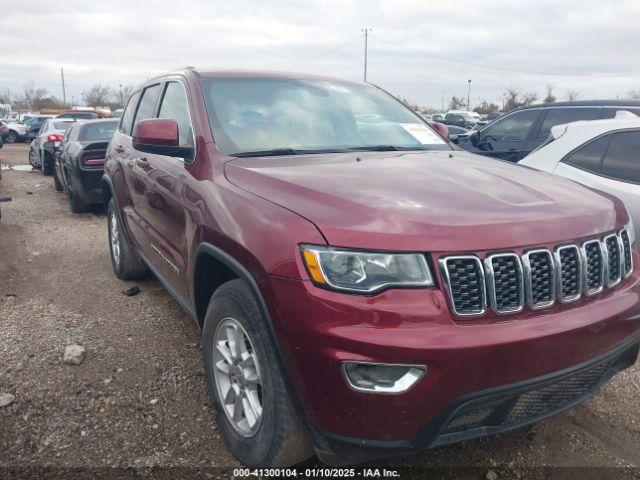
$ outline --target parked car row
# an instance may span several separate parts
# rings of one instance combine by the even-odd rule
[[[52,118],[84,119],[84,120],[100,118],[105,115],[99,112],[91,110],[72,110],[60,113],[52,114],[43,113],[41,114],[21,114],[13,120],[5,122],[8,129],[3,133],[0,128],[0,138],[7,143],[11,143],[22,142],[32,140],[36,137],[40,129],[46,120]]]
[[[340,465],[452,443],[520,427],[566,409],[595,394],[613,375],[635,363],[640,345],[640,271],[634,224],[622,200],[562,177],[486,156],[506,147],[478,150],[483,156],[460,150],[429,124],[391,96],[372,85],[301,75],[198,71],[190,67],[147,80],[133,92],[119,121],[66,122],[51,118],[44,129],[65,130],[55,162],[55,185],[85,203],[105,201],[112,268],[120,279],[136,279],[152,272],[202,329],[202,349],[206,380],[218,425],[232,453],[247,466],[292,466],[316,453],[324,463]],[[511,136],[532,138],[548,127],[551,137],[531,158],[540,157],[548,170],[558,170],[548,158],[598,174],[626,176],[636,143],[628,137],[633,119],[599,120],[620,123],[606,127],[553,124],[563,113],[551,106],[514,111],[470,136],[495,143]],[[56,146],[57,132],[35,139]],[[609,114],[605,105],[596,107],[598,119]]]

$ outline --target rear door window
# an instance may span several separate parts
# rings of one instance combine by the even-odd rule
[[[605,135],[582,146],[566,157],[562,162],[580,169],[596,173],[600,173],[601,165],[601,161],[604,153],[611,138],[611,135]]]
[[[140,92],[135,92],[129,99],[125,110],[122,117],[119,130],[126,135],[130,135],[133,123],[133,120],[140,95]]]
[[[601,115],[601,110],[599,107],[571,108],[559,108],[549,108],[540,128],[537,138],[542,139],[546,138],[550,135],[550,131],[553,126],[583,120],[590,120],[599,119]]]
[[[640,183],[640,131],[627,131],[614,133],[604,158],[602,166],[602,174],[609,177],[627,182]]]

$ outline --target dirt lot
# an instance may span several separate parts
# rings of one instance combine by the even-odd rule
[[[13,203],[3,204],[0,225],[0,392],[16,396],[12,404],[0,408],[0,478],[4,478],[2,467],[220,467],[238,467],[217,430],[204,387],[197,327],[154,278],[130,284],[113,276],[107,248],[106,221],[102,212],[79,215],[71,214],[64,194],[54,192],[51,179],[38,171],[4,170],[0,192],[13,197]],[[546,478],[566,478],[569,472],[580,472],[576,478],[596,478],[640,475],[640,369],[637,365],[619,375],[594,398],[568,412],[511,433],[379,463],[388,467],[419,471],[424,467],[477,467],[468,473],[477,478],[527,478],[534,473]],[[27,164],[27,145],[6,145],[0,152],[0,163],[7,165]],[[61,361],[65,346],[74,343],[85,346],[88,356],[80,366],[68,366]],[[574,470],[537,468],[546,467],[636,467],[631,470]],[[122,289],[137,284],[142,291],[133,297],[123,296]],[[459,476],[463,470],[446,473],[440,470],[438,476]]]

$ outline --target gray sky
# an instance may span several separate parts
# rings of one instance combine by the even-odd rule
[[[26,2],[3,0],[0,32],[0,93],[8,88],[18,93],[28,80],[61,98],[60,67],[65,69],[68,99],[79,103],[82,91],[97,83],[133,85],[159,72],[186,65],[219,69],[246,69],[299,71],[324,74],[349,79],[362,79],[363,45],[360,29],[367,26],[373,29],[369,43],[369,81],[421,105],[439,107],[443,91],[446,104],[452,95],[467,96],[467,79],[472,79],[471,104],[486,100],[502,104],[502,93],[508,88],[534,92],[543,97],[546,83],[554,84],[557,98],[562,99],[568,90],[578,90],[581,98],[614,98],[640,86],[639,37],[640,2],[636,0],[599,1],[538,0],[534,2],[501,1],[399,0],[384,1],[284,0],[257,1],[161,0],[64,0],[60,2],[33,0]],[[456,59],[469,64],[447,61],[431,55]],[[322,55],[354,38],[352,42],[328,54]],[[497,71],[483,66],[504,68]]]

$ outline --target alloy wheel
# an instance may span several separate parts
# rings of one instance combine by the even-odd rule
[[[263,407],[262,388],[262,380],[257,356],[252,342],[248,334],[241,324],[234,318],[227,317],[218,325],[214,337],[214,350],[213,367],[216,386],[223,409],[230,423],[239,434],[245,437],[250,437],[256,434],[261,424]]]
[[[112,212],[110,219],[110,243],[112,256],[116,265],[119,265],[121,252],[120,251],[120,246],[119,231],[115,212]]]

